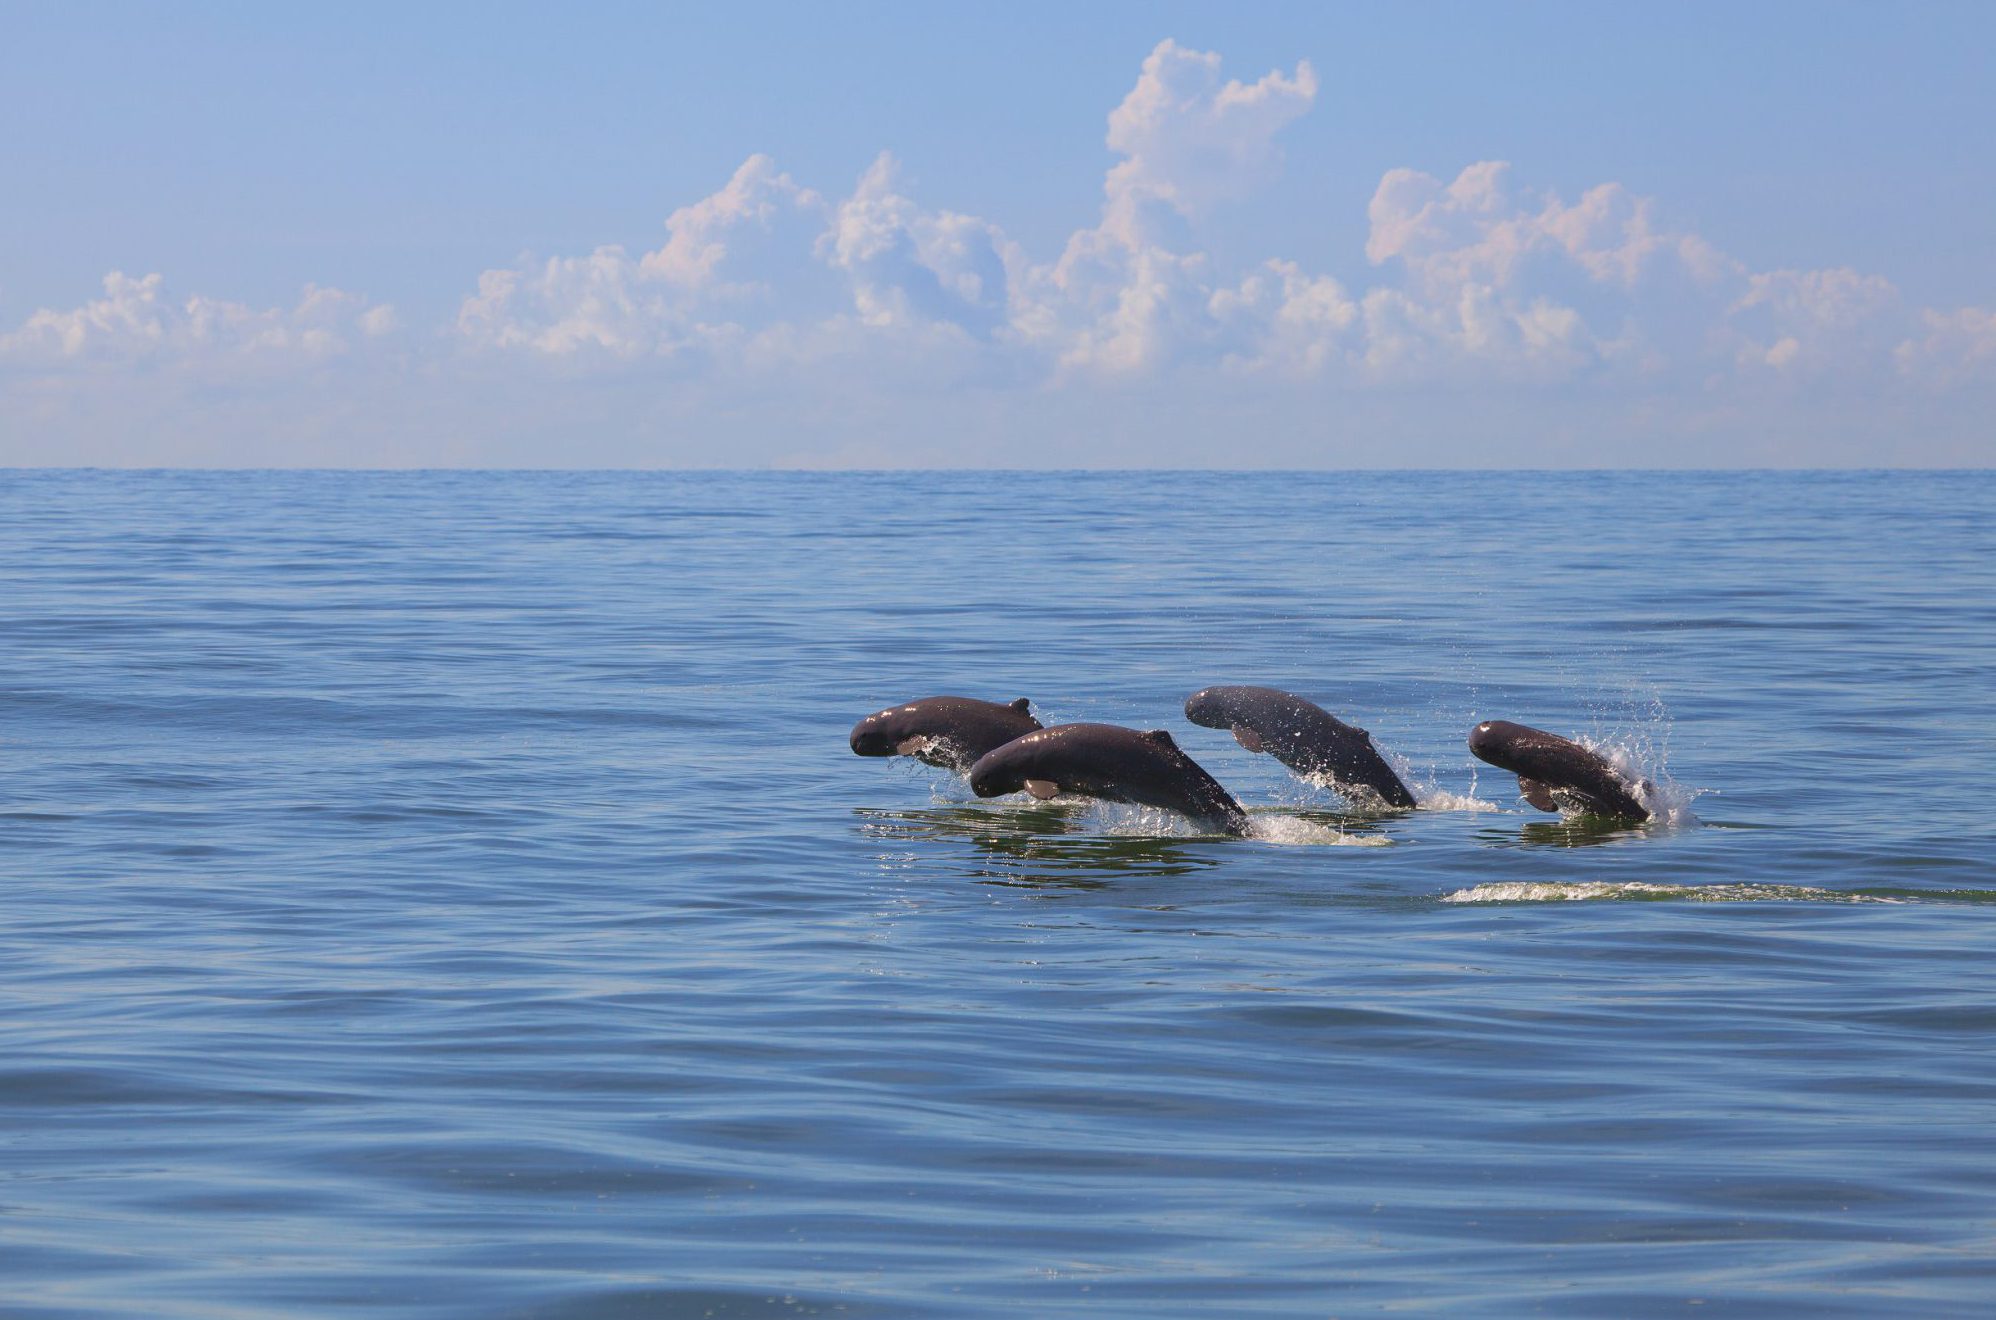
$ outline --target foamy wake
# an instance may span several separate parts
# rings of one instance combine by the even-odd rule
[[[1795,901],[1854,903],[1895,903],[1903,900],[1793,885],[1755,884],[1673,885],[1650,882],[1595,882],[1502,882],[1481,885],[1444,895],[1440,901],[1451,903],[1552,902],[1600,900],[1675,900],[1712,902]]]

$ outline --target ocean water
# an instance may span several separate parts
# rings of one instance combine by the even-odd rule
[[[7,1317],[857,1317],[1811,1314],[1986,1314],[1996,1283],[1996,479],[1989,474],[136,474],[14,472],[0,473],[0,1304]],[[850,755],[849,725],[886,704],[935,693],[1032,698],[1042,718],[1165,727],[1253,811],[1257,838],[1209,838],[1137,808],[975,799],[947,773]],[[1283,685],[1370,729],[1428,801],[1418,812],[1366,817],[1180,714],[1186,694],[1219,681]],[[1538,814],[1463,739],[1490,716],[1586,736],[1657,778],[1677,805],[1668,822],[1615,829]]]

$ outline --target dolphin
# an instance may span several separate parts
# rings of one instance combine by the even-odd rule
[[[1481,723],[1469,734],[1468,747],[1477,758],[1517,775],[1521,794],[1533,806],[1548,812],[1561,810],[1641,822],[1654,816],[1643,800],[1655,791],[1647,780],[1632,784],[1611,767],[1604,758],[1570,740],[1545,731],[1498,719]]]
[[[908,755],[935,766],[963,773],[983,754],[1022,735],[1043,727],[1029,712],[1030,701],[1022,697],[1008,704],[951,696],[937,696],[882,710],[859,721],[850,733],[850,749],[860,756]]]
[[[1250,832],[1246,813],[1224,788],[1178,747],[1166,730],[1139,731],[1112,725],[1081,723],[1050,727],[1026,734],[984,754],[970,769],[969,780],[973,793],[985,798],[1023,790],[1042,800],[1066,793],[1166,809],[1184,814],[1203,828],[1239,836]]]
[[[1214,686],[1195,693],[1185,703],[1186,718],[1205,727],[1230,729],[1239,743],[1252,752],[1266,752],[1302,776],[1327,778],[1347,799],[1373,795],[1389,807],[1412,808],[1417,800],[1372,744],[1370,733],[1341,721],[1307,699],[1276,689],[1256,686]]]

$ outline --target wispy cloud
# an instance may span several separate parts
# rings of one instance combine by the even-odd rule
[[[0,335],[0,360],[44,366],[224,358],[241,360],[320,359],[345,353],[356,343],[387,335],[398,326],[394,308],[336,289],[308,285],[293,308],[256,309],[238,303],[197,295],[177,300],[165,298],[160,274],[136,278],[114,270],[103,279],[104,296],[67,311],[40,310],[12,333]]]

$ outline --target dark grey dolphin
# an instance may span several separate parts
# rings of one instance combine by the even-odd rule
[[[1251,752],[1266,752],[1301,775],[1327,778],[1347,798],[1368,792],[1389,806],[1407,808],[1417,806],[1416,799],[1373,745],[1369,732],[1341,721],[1308,700],[1277,689],[1254,686],[1214,686],[1193,694],[1185,703],[1185,714],[1193,722],[1209,728],[1230,728],[1238,742]]]
[[[1225,789],[1177,746],[1168,733],[1161,730],[1139,731],[1112,725],[1081,723],[1055,726],[1022,736],[982,756],[970,770],[969,785],[977,796],[990,797],[1024,790],[1043,800],[1064,793],[1161,808],[1185,814],[1203,828],[1241,836],[1250,832],[1246,813]]]
[[[1546,812],[1561,810],[1638,821],[1649,820],[1653,814],[1642,799],[1655,791],[1647,780],[1632,785],[1597,754],[1564,737],[1500,719],[1479,724],[1469,736],[1468,745],[1474,756],[1518,776],[1519,788],[1526,801]]]
[[[851,750],[861,756],[909,755],[932,765],[963,772],[985,753],[1018,737],[1043,727],[1029,712],[1029,702],[1024,697],[1006,704],[961,697],[941,696],[923,699],[878,712],[857,722],[850,735]]]

